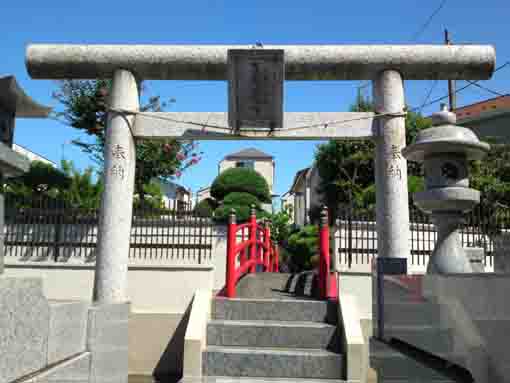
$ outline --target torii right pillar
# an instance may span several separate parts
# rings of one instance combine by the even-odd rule
[[[404,86],[402,76],[398,71],[386,70],[377,74],[373,82],[373,89],[375,108],[375,112],[382,116],[375,118],[374,141],[376,145],[375,166],[376,194],[377,212],[376,211],[378,243],[378,258],[393,258],[408,259],[410,254],[410,235],[409,212],[407,177],[407,161],[401,154],[401,150],[406,146]]]

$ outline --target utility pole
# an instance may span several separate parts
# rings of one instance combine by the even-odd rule
[[[448,80],[448,85],[449,105],[449,110],[452,111],[456,108],[456,87],[455,80]],[[451,45],[451,43],[449,33],[447,29],[446,28],[444,32],[445,44],[447,45]]]
[[[364,94],[362,90],[370,86],[370,82],[368,81],[364,82],[361,82],[357,87],[357,101],[358,105],[355,106],[359,109],[360,105],[359,104],[361,100],[364,100]]]

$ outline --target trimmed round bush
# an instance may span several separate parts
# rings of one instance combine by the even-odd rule
[[[257,219],[263,218],[268,216],[268,214],[261,210],[260,203],[256,197],[246,192],[232,192],[227,195],[223,201],[222,205],[217,208],[214,212],[214,220],[223,223],[227,223],[231,210],[234,209],[236,216],[236,222],[240,223],[248,221],[250,214],[251,206],[255,204]]]
[[[253,195],[249,193],[245,192],[231,192],[224,198],[223,203],[225,205],[230,205],[247,206],[249,207],[254,204],[257,209],[260,209],[260,203],[258,199]]]
[[[247,168],[231,168],[224,171],[218,176],[216,178],[211,186],[211,196],[219,201],[223,201],[228,194],[235,192],[248,193],[256,197],[260,201],[270,203],[271,201],[271,197],[268,185],[264,177],[254,170]]]

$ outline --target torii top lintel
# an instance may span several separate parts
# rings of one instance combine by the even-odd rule
[[[389,69],[400,71],[404,79],[423,80],[436,79],[440,80],[447,79],[482,80],[491,78],[495,65],[495,48],[489,45],[289,45],[269,45],[259,49],[283,49],[285,53],[285,80],[371,80],[377,72]],[[35,44],[27,46],[26,63],[29,74],[34,78],[43,79],[81,79],[110,78],[116,69],[125,69],[131,71],[141,79],[154,80],[227,80],[227,50],[232,49],[248,49],[252,46],[228,45],[105,45]]]

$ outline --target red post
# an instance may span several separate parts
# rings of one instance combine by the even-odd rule
[[[243,266],[246,261],[246,257],[247,251],[245,248],[239,255],[240,266]],[[246,239],[245,236],[245,228],[242,228],[241,231],[241,243],[244,243]],[[248,238],[250,234],[248,231]],[[236,232],[236,236],[237,238],[237,234]]]
[[[249,239],[251,243],[249,247],[249,260],[255,260],[257,256],[257,246],[256,242],[257,238],[257,231],[256,212],[255,205],[252,205],[250,212]],[[248,273],[256,273],[256,264],[254,263],[249,269]]]
[[[236,233],[237,229],[236,220],[235,210],[232,208],[229,218],[227,237],[227,253],[226,276],[226,290],[225,288],[226,297],[231,298],[235,297],[235,289],[236,257],[235,251],[236,245]]]
[[[330,265],[329,242],[329,233],[328,212],[327,207],[324,206],[321,212],[320,220],[319,239],[319,247],[320,251],[319,258],[319,290],[321,298],[327,298],[329,294],[329,283]]]
[[[278,245],[279,244],[275,243],[275,248],[274,246],[275,251],[274,255],[275,259],[274,267],[273,271],[275,272],[279,272],[279,254]]]
[[[264,225],[264,256],[263,260],[264,268],[266,272],[269,271],[269,260],[271,249],[270,231],[269,220],[265,220]]]

